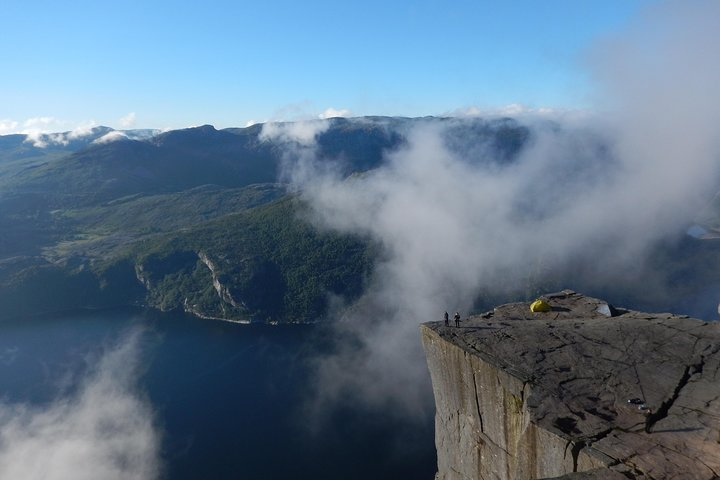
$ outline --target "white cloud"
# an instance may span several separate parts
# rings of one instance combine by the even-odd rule
[[[49,116],[43,116],[30,118],[24,121],[18,133],[25,134],[27,137],[25,141],[38,148],[45,148],[50,145],[68,145],[70,141],[92,134],[94,129],[97,125],[94,120],[85,121],[74,125],[70,122]],[[72,127],[68,132],[68,127]]]
[[[23,128],[20,133],[27,135],[26,142],[30,143],[37,148],[45,148],[50,143],[56,140],[50,139],[46,133],[52,129],[52,126],[57,126],[59,122],[54,117],[46,116],[41,117],[34,117],[27,119],[23,122]],[[64,138],[60,140],[64,142]]]
[[[135,125],[136,120],[136,116],[135,112],[131,112],[119,119],[121,127],[125,128],[129,128]]]
[[[37,148],[43,148],[47,147],[50,142],[48,135],[43,133],[40,129],[25,129],[19,132],[26,135],[25,142],[30,143]]]
[[[96,144],[104,144],[116,141],[125,140],[129,139],[128,135],[120,131],[112,131],[96,139],[91,143]]]
[[[8,119],[0,119],[0,135],[7,134],[16,133],[19,122]]]
[[[283,143],[290,143],[308,147],[313,146],[315,141],[316,137],[326,131],[329,127],[329,122],[322,120],[309,120],[305,121],[300,121],[289,123],[282,123],[270,122],[264,124],[260,136],[260,140],[271,141],[275,141]]]
[[[33,117],[26,120],[23,124],[24,127],[28,129],[47,129],[51,125],[58,125],[58,120],[53,117],[47,116],[42,117]]]
[[[137,389],[136,384],[140,366],[139,353],[140,332],[135,331],[113,350],[106,353],[75,393],[40,406],[0,403],[0,478],[23,480],[60,480],[123,479],[146,480],[158,478],[160,473],[160,436],[154,425],[153,413],[150,404]]]
[[[347,109],[337,109],[330,107],[318,115],[318,119],[326,119],[338,117],[347,117],[351,116],[351,111]]]
[[[84,137],[89,135],[93,133],[93,129],[98,125],[94,120],[90,120],[80,124],[70,131],[67,136],[70,139],[76,139]]]

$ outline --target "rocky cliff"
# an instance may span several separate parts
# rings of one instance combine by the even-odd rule
[[[532,314],[528,303],[507,304],[488,313],[463,320],[459,329],[439,322],[424,324],[421,329],[436,400],[436,443],[438,455],[438,479],[531,479],[552,478],[575,479],[720,479],[720,325],[671,314],[653,314],[617,309],[602,301],[568,291],[546,296],[552,311]]]

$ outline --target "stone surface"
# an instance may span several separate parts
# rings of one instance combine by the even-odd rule
[[[589,479],[594,478],[683,479],[711,480],[720,476],[720,324],[669,314],[651,314],[614,308],[605,302],[569,291],[543,296],[553,308],[550,312],[531,313],[528,303],[507,304],[483,315],[463,319],[460,328],[447,327],[441,322],[425,323],[421,328],[436,400],[436,443],[438,451],[438,479],[533,479],[546,478]]]

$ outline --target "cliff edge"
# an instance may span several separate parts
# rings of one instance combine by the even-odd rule
[[[720,479],[720,324],[669,314],[652,314],[614,308],[606,303],[568,290],[544,296],[552,311],[532,313],[528,303],[506,304],[486,313],[463,320],[459,329],[437,321],[420,326],[436,400],[436,439],[439,480],[472,479],[699,479]]]

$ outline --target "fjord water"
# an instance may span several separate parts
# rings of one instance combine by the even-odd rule
[[[433,478],[435,468],[432,418],[410,425],[385,412],[370,412],[348,404],[335,409],[322,422],[307,414],[312,382],[308,361],[317,350],[329,346],[322,325],[244,325],[200,319],[181,314],[169,314],[125,309],[112,311],[76,313],[44,318],[22,319],[0,324],[0,382],[4,403],[42,406],[73,387],[67,382],[78,381],[90,363],[131,330],[141,328],[141,369],[139,389],[150,400],[162,441],[163,479],[302,479]]]

